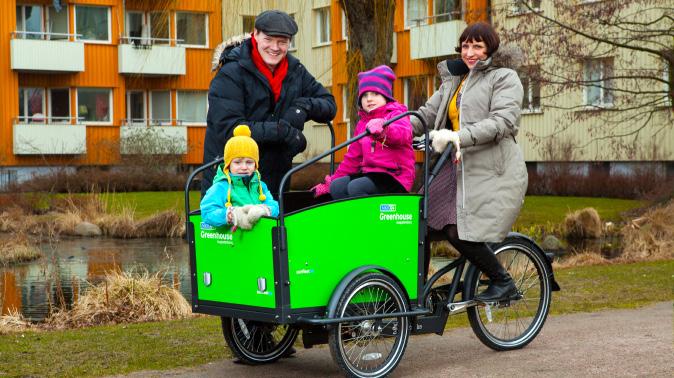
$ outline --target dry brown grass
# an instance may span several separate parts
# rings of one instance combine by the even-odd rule
[[[180,237],[184,231],[184,222],[181,216],[174,211],[163,211],[136,223],[136,233],[138,237]]]
[[[160,273],[151,275],[146,272],[142,274],[115,272],[107,273],[104,282],[91,288],[73,305],[72,309],[54,313],[46,321],[46,327],[58,329],[73,328],[106,324],[132,323],[137,322],[158,321],[187,318],[191,313],[191,307],[178,290],[162,283]]]
[[[602,234],[602,223],[598,213],[594,208],[585,208],[573,212],[566,215],[564,231],[565,231],[565,236],[570,239],[599,238]]]
[[[594,252],[588,251],[584,251],[569,257],[567,257],[562,260],[555,260],[553,263],[553,269],[567,268],[571,267],[582,266],[599,265],[603,265],[612,263],[612,260],[605,259],[601,254]]]
[[[97,219],[92,222],[98,225],[101,229],[104,235],[120,238],[131,238],[136,237],[136,227],[134,217],[134,211],[129,208],[123,208],[119,214],[101,214]]]
[[[31,243],[24,234],[18,234],[7,240],[0,240],[0,266],[35,260],[43,256],[38,247]]]
[[[645,214],[629,223],[621,229],[621,235],[623,238],[623,253],[618,259],[622,262],[647,261],[669,259],[674,258],[674,200],[668,203],[648,210]]]
[[[452,258],[457,258],[461,254],[447,241],[443,240],[441,241],[435,241],[431,243],[431,255],[434,256]]]
[[[0,316],[0,335],[4,335],[12,333],[22,332],[34,328],[31,323],[25,320],[22,315],[18,312],[11,312],[6,315]]]

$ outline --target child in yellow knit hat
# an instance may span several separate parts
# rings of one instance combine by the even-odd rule
[[[218,169],[212,185],[206,193],[201,202],[201,209],[202,221],[216,227],[227,225],[233,225],[233,231],[238,227],[249,229],[258,221],[261,216],[277,216],[279,211],[278,203],[274,200],[265,183],[261,181],[260,174],[258,170],[259,152],[257,144],[251,137],[251,131],[247,125],[239,125],[234,129],[233,137],[228,140],[224,149],[224,163]]]

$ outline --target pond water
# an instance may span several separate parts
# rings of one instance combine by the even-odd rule
[[[101,282],[106,272],[115,270],[153,273],[160,272],[165,283],[177,288],[190,301],[189,260],[187,243],[181,239],[126,239],[92,238],[65,238],[54,244],[42,244],[41,248],[45,256],[39,260],[10,267],[0,267],[0,313],[4,315],[14,311],[20,311],[28,320],[41,321],[49,314],[50,308],[62,302],[69,306],[91,285]],[[609,258],[616,257],[620,252],[619,238],[586,240],[579,244],[569,243],[565,250],[553,251],[559,257],[571,256],[579,250],[593,250]],[[442,265],[447,262],[438,260],[432,263]]]
[[[3,315],[13,311],[20,311],[28,319],[35,321],[43,320],[48,314],[50,306],[64,302],[68,307],[89,286],[101,282],[106,272],[115,270],[153,273],[160,272],[164,282],[178,288],[186,298],[190,300],[189,261],[187,243],[181,239],[132,239],[128,240],[101,238],[70,238],[61,240],[55,244],[42,244],[41,248],[45,256],[37,261],[0,269],[0,308]]]

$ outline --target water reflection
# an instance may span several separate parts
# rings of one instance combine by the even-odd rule
[[[43,320],[48,314],[50,307],[61,304],[69,306],[91,285],[101,282],[106,272],[115,270],[156,273],[161,272],[165,282],[174,286],[189,300],[190,296],[188,245],[181,239],[134,239],[128,240],[97,238],[73,238],[62,240],[55,244],[45,244],[40,247],[46,256],[38,261],[7,268],[0,268],[0,311],[4,315],[14,311],[19,311],[28,319],[35,321]]]

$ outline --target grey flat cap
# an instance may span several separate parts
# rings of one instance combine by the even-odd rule
[[[256,18],[254,26],[256,29],[261,31],[270,36],[281,36],[291,38],[297,33],[298,27],[293,18],[283,11],[275,10],[268,10],[259,14]]]

